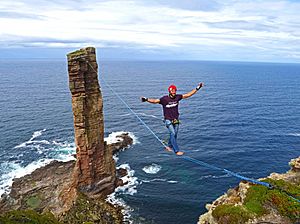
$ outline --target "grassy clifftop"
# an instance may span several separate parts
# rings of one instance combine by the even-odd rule
[[[300,157],[290,162],[291,170],[284,174],[273,173],[267,178],[262,179],[262,181],[270,183],[274,188],[270,189],[264,186],[242,182],[235,189],[231,189],[224,195],[220,197],[211,204],[207,205],[208,212],[201,216],[198,223],[201,224],[237,224],[274,223],[289,224],[300,223]]]

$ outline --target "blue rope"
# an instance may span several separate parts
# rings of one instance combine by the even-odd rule
[[[154,136],[165,148],[166,146],[162,140],[153,132],[149,126],[147,126],[145,122],[140,118],[136,112],[132,110],[126,102],[111,88],[110,85],[107,84],[103,78],[102,79],[103,83],[120,99],[123,103],[137,118]]]
[[[249,178],[223,168],[220,168],[216,166],[209,164],[194,158],[187,156],[183,156],[179,158],[181,158],[199,165],[202,166],[215,170],[224,172],[239,179],[247,181],[256,184],[264,186],[270,189],[273,189],[277,187],[275,187],[270,184],[266,182],[259,181],[255,179]],[[114,91],[110,85],[106,83],[104,79],[102,78],[103,83],[120,99],[123,103],[137,118],[154,136],[165,148],[167,146],[166,145],[152,130],[138,115],[135,111],[133,111],[125,101],[120,97],[118,93]],[[300,203],[300,200],[291,195],[286,192],[283,192],[292,199]],[[87,62],[93,70],[97,73],[95,70],[88,61]],[[280,190],[282,189],[276,188]]]
[[[272,187],[269,183],[259,181],[254,179],[248,178],[233,172],[226,169],[223,169],[218,167],[204,162],[188,156],[181,156],[183,157],[179,157],[184,159],[208,168],[220,171],[222,171],[232,176],[234,176],[240,179],[257,184],[259,184],[265,186],[269,188],[273,188]],[[110,85],[107,84],[103,78],[102,79],[103,83],[120,99],[123,103],[137,118],[155,137],[165,148],[167,146],[163,142],[152,130],[138,115],[137,113],[133,111],[125,101],[120,97],[118,93],[117,93],[112,89]]]

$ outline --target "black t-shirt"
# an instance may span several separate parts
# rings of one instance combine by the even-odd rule
[[[174,99],[167,95],[160,98],[160,103],[163,107],[164,118],[168,120],[178,119],[179,117],[179,113],[178,108],[179,102],[182,98],[183,97],[181,94],[177,94]]]

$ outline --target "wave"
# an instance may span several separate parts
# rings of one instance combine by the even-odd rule
[[[108,137],[104,138],[104,142],[105,141],[108,143],[106,144],[111,144],[116,143],[122,140],[120,137],[117,137],[120,135],[128,133],[128,134],[133,140],[133,145],[140,143],[138,140],[138,138],[131,132],[120,131],[116,132],[112,132]]]
[[[143,180],[140,182],[144,183],[157,182],[167,182],[173,184],[178,183],[178,181],[164,179],[158,178],[154,178],[156,179],[147,180]]]
[[[290,133],[287,135],[291,136],[300,137],[300,133]]]
[[[32,141],[36,138],[42,135],[42,133],[46,131],[46,129],[42,129],[44,130],[35,131],[32,135],[32,136],[29,140],[14,147],[15,148],[20,148],[25,147],[30,144],[35,143],[51,144],[46,140],[36,141]]]
[[[76,153],[75,143],[63,142],[61,143],[57,141],[39,140],[41,141],[34,140],[34,139],[43,135],[41,134],[47,130],[45,129],[42,130],[34,132],[29,140],[14,147],[18,149],[23,147],[33,149],[39,154],[45,153],[40,157],[47,157],[34,161],[26,166],[22,166],[23,157],[25,153],[23,154],[24,150],[11,158],[11,159],[16,158],[18,159],[15,161],[11,160],[8,162],[4,162],[0,164],[1,171],[0,182],[0,195],[4,193],[9,193],[12,183],[14,178],[19,178],[26,175],[31,173],[35,170],[50,163],[50,162],[54,160],[66,162],[71,160],[75,160],[74,154]]]
[[[209,179],[218,179],[232,177],[232,175],[230,175],[226,173],[227,174],[219,175],[207,175],[199,177],[198,180]],[[250,172],[241,172],[237,174],[244,175],[249,175],[252,173]]]
[[[137,113],[135,114],[147,117],[151,117],[157,119],[162,120],[162,118],[151,114],[139,113]],[[124,114],[120,115],[121,117],[126,116],[131,116],[134,114],[130,113],[126,113],[128,114]]]
[[[125,223],[133,223],[131,219],[131,214],[134,210],[126,204],[126,203],[123,199],[118,196],[122,194],[127,194],[132,195],[138,192],[137,191],[136,187],[141,183],[138,182],[138,178],[134,176],[135,172],[135,171],[130,168],[129,164],[123,164],[119,166],[116,168],[122,168],[127,170],[127,175],[121,178],[123,181],[123,183],[128,183],[123,186],[121,186],[117,187],[113,193],[107,196],[106,201],[114,205],[117,205],[122,207],[122,213],[124,218],[123,221]]]
[[[42,159],[38,160],[31,163],[26,166],[22,166],[20,163],[14,162],[5,162],[0,164],[0,168],[3,173],[0,178],[0,196],[4,193],[8,193],[10,192],[10,188],[12,185],[14,177],[15,178],[19,178],[31,173],[37,169],[46,165],[55,160],[60,161],[66,162],[71,160],[75,160],[75,157],[68,153],[68,154],[59,154],[52,158]]]
[[[225,174],[221,175],[209,175],[201,176],[196,180],[212,179],[216,179],[227,178],[232,177],[232,176],[228,174]],[[179,183],[178,182],[178,181],[171,180],[160,178],[153,178],[155,179],[146,180],[148,179],[144,180],[141,180],[141,183],[145,183],[158,182],[167,182],[173,184]],[[241,172],[240,174],[242,175],[251,174],[251,172]]]
[[[154,174],[158,173],[161,169],[161,166],[157,165],[159,164],[152,163],[151,165],[145,166],[142,170],[146,173],[150,174]]]
[[[124,183],[128,183],[123,186],[118,186],[120,187],[116,188],[116,192],[124,194],[134,195],[133,194],[137,193],[137,192],[136,188],[139,183],[138,182],[138,178],[134,176],[135,172],[135,171],[130,168],[129,164],[123,164],[119,166],[118,165],[117,169],[122,168],[127,170],[127,175],[121,178],[123,182]]]
[[[24,167],[23,167],[19,164],[11,162],[5,162],[1,164],[0,163],[1,170],[5,172],[5,174],[1,175],[0,184],[0,196],[4,193],[9,193],[10,189],[8,188],[12,185],[14,177],[15,178],[19,178],[26,175],[31,173],[35,170],[50,163],[50,162],[54,160],[55,159],[42,159],[34,162]]]

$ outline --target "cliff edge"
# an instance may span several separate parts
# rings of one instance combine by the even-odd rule
[[[241,182],[236,188],[228,190],[226,194],[222,195],[211,204],[205,205],[208,212],[200,216],[198,224],[260,224],[264,223],[273,224],[299,224],[300,222],[300,157],[291,160],[289,164],[292,168],[284,174],[272,173],[269,177],[260,179],[260,180],[270,183],[274,188],[269,190],[266,186],[256,185],[246,182]]]

